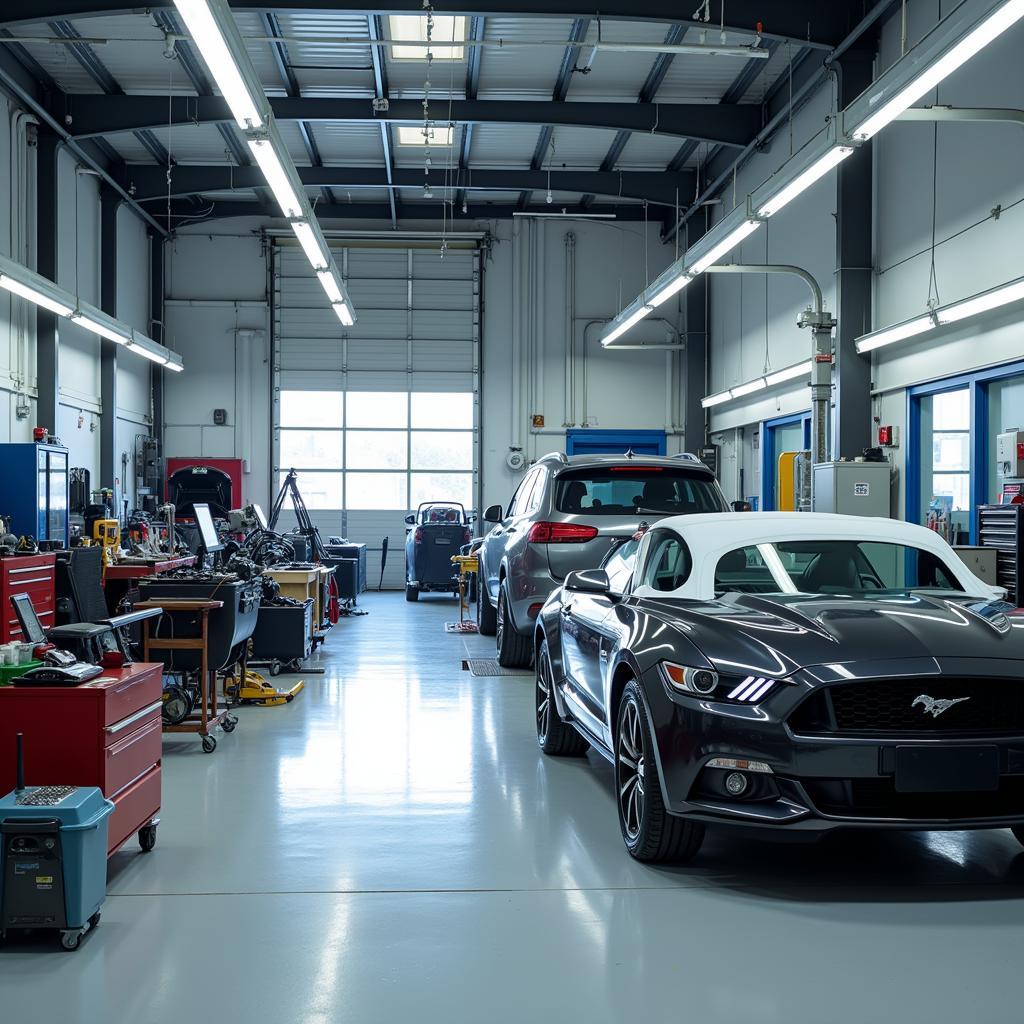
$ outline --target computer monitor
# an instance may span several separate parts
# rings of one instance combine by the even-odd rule
[[[217,533],[209,505],[204,503],[196,503],[193,508],[202,546],[205,551],[210,554],[223,550],[224,545]]]
[[[254,503],[251,507],[255,518],[260,528],[266,532],[268,529],[268,522],[264,513],[260,505]]]
[[[36,644],[45,643],[46,635],[32,603],[31,597],[26,593],[19,593],[11,596],[10,600],[26,641]]]

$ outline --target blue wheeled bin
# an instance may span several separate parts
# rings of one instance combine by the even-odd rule
[[[15,929],[52,929],[60,932],[62,948],[76,950],[83,935],[98,923],[106,892],[107,840],[108,819],[115,807],[97,787],[46,786],[19,788],[0,799],[0,937]]]

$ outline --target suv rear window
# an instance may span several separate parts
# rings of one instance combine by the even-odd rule
[[[725,511],[725,505],[713,480],[682,468],[641,466],[610,467],[573,470],[560,474],[555,482],[554,505],[559,512],[570,514],[581,513],[591,516],[619,516],[641,514],[673,515]]]

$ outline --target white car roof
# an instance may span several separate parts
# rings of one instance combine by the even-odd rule
[[[669,528],[681,535],[689,548],[693,561],[691,573],[682,587],[672,592],[671,596],[710,601],[715,595],[714,580],[715,570],[721,557],[729,551],[758,544],[807,540],[844,540],[902,544],[933,553],[952,570],[967,594],[988,600],[1005,595],[1003,589],[990,586],[974,575],[952,549],[936,532],[917,525],[894,519],[808,512],[741,512],[684,515],[661,519],[651,530]],[[643,596],[667,596],[663,592],[640,586],[635,592]]]

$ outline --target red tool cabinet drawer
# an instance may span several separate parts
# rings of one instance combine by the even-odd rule
[[[161,790],[161,767],[155,764],[148,772],[112,798],[116,808],[108,821],[108,856],[127,840],[155,815],[160,810]]]
[[[161,700],[162,686],[162,672],[159,666],[153,666],[152,671],[127,674],[114,685],[106,685],[102,686],[103,704],[101,711],[101,724],[108,729],[114,726],[150,705]]]
[[[150,709],[145,709],[146,715],[140,722],[114,734],[105,751],[104,780],[101,788],[106,795],[115,794],[161,760],[162,726],[159,704]]]
[[[55,591],[55,555],[47,553],[31,556],[11,556],[0,560],[0,642],[22,639],[22,632],[11,606],[10,599],[13,594],[26,593],[31,598],[33,606],[44,628],[49,628],[54,625]]]

